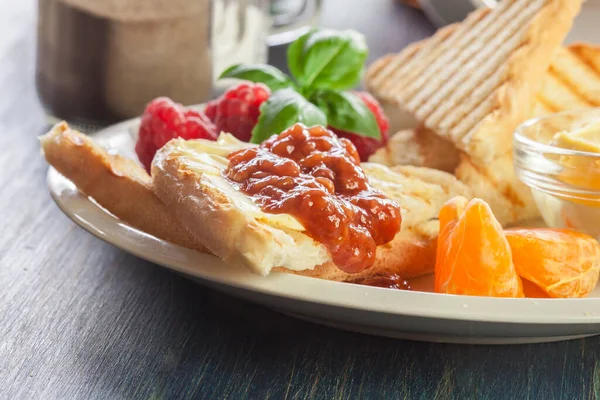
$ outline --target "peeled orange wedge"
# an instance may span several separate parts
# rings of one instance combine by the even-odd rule
[[[600,272],[600,244],[592,237],[572,230],[550,229],[509,229],[504,232],[511,247],[513,260],[517,272],[522,278],[532,282],[550,297],[561,298],[586,296],[594,289],[598,281]]]
[[[522,278],[523,290],[524,294],[526,298],[550,298],[550,296],[545,292],[537,285],[527,280]]]
[[[440,226],[435,271],[435,292],[440,293],[479,296],[508,297],[524,297],[522,283],[513,265],[511,249],[501,226],[495,218],[490,208],[483,200],[475,199],[468,202],[464,197],[455,197],[443,206],[439,215]]]

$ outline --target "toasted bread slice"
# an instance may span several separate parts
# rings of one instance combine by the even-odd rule
[[[302,233],[304,229],[292,216],[281,214],[266,214],[247,196],[236,190],[221,174],[228,162],[226,158],[212,155],[202,151],[196,152],[191,143],[180,139],[171,141],[156,154],[152,168],[153,181],[156,195],[174,210],[175,214],[200,243],[204,243],[211,252],[225,261],[244,266],[257,273],[267,276],[273,267],[279,266],[292,270],[311,269],[318,265],[330,262],[330,255],[324,246]]]
[[[537,94],[533,112],[529,117],[537,117],[549,114],[578,108],[595,107],[600,106],[600,46],[587,43],[576,43],[563,47],[559,47],[553,55],[551,63],[544,77],[542,88]],[[395,130],[408,130],[408,128],[419,130],[426,130],[421,127],[413,128],[419,124],[414,116],[398,106],[392,95],[381,82],[383,73],[387,71],[386,67],[395,60],[395,55],[389,54],[373,62],[367,73],[367,85],[381,102],[387,106],[386,114],[390,116],[390,121],[399,121],[390,126],[399,127]],[[411,45],[419,48],[423,42]],[[402,156],[392,154],[391,158]],[[394,79],[394,75],[387,78]]]
[[[581,6],[582,0],[504,0],[494,9],[481,9],[474,12],[464,21],[441,30],[428,40],[410,46],[385,65],[377,62],[367,73],[367,86],[381,96],[392,99],[402,108],[410,112],[426,126],[451,141],[461,150],[483,165],[499,157],[504,157],[510,150],[511,136],[515,128],[532,114],[537,94],[542,87],[544,75],[550,64],[553,54],[567,34]]]
[[[425,167],[453,173],[457,166],[460,160],[460,153],[456,147],[449,141],[443,138],[427,128],[421,126],[416,128],[399,131],[393,135],[385,146],[379,149],[370,157],[369,161],[379,163],[387,166],[406,165]]]
[[[64,122],[56,125],[46,134],[40,138],[43,153],[48,163],[74,183],[81,192],[92,198],[101,206],[120,219],[137,228],[154,236],[182,246],[206,252],[205,246],[188,233],[162,201],[155,196],[152,190],[152,180],[143,168],[132,160],[118,155],[111,155],[87,136],[71,129]]]
[[[434,242],[439,228],[436,219],[442,204],[455,195],[469,196],[469,190],[451,175],[440,171],[410,167],[398,167],[392,170],[380,164],[364,163],[363,168],[371,184],[401,205],[403,218],[402,230],[391,243],[378,247],[376,264],[361,274],[350,275],[339,270],[331,261],[330,256],[323,246],[303,233],[304,229],[294,218],[285,214],[264,214],[248,197],[237,191],[222,177],[221,172],[227,165],[227,159],[195,150],[194,147],[203,141],[189,141],[173,140],[158,152],[154,160],[152,171],[155,192],[176,214],[189,231],[212,252],[224,260],[242,264],[254,271],[265,275],[275,268],[288,270],[305,275],[334,280],[355,280],[365,276],[373,276],[394,273],[404,277],[424,274],[433,271],[435,257]]]

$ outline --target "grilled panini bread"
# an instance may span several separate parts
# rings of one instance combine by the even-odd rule
[[[285,269],[279,264],[277,270],[339,281],[355,281],[366,278],[394,273],[407,278],[432,272],[435,261],[435,243],[438,227],[436,216],[442,204],[455,195],[471,196],[469,190],[449,174],[426,168],[404,167],[389,168],[371,163],[362,164],[372,184],[385,192],[403,207],[403,229],[391,243],[378,248],[376,265],[358,274],[347,274],[335,267],[323,251],[322,246],[289,228],[278,229],[287,223],[268,217],[269,222],[242,224],[237,236],[233,234],[235,227],[217,223],[218,214],[215,207],[201,208],[191,218],[195,221],[207,219],[208,224],[194,224],[184,218],[185,211],[175,212],[187,201],[176,195],[177,191],[200,190],[201,183],[207,181],[206,173],[197,173],[198,161],[185,163],[189,156],[182,155],[173,142],[162,151],[156,168],[171,168],[176,165],[182,169],[175,175],[157,171],[156,182],[133,160],[110,154],[87,136],[70,129],[65,122],[57,125],[41,138],[42,148],[47,161],[72,182],[86,195],[91,197],[101,206],[123,221],[149,234],[182,246],[211,253],[203,244],[204,236],[212,236],[228,230],[231,241],[225,245],[233,247],[237,241],[251,243],[243,235],[257,226],[261,226],[278,238],[288,238],[303,246],[298,263],[283,255],[276,256],[289,263]],[[240,143],[224,135],[217,144],[204,143],[204,153],[211,153],[211,157],[201,156],[204,160],[221,157],[238,148]],[[232,203],[230,188],[220,188],[210,192],[220,208],[225,210],[225,221],[233,215],[239,215],[234,208],[223,205]],[[250,209],[242,212],[244,221],[256,220],[256,207],[243,200]],[[300,265],[307,254],[312,256],[313,265]],[[153,192],[159,192],[172,203],[169,207]],[[173,192],[168,192],[168,185],[174,185]],[[218,247],[224,254],[232,251]],[[235,259],[236,254],[229,254],[230,259]],[[272,259],[272,267],[278,264]],[[187,179],[193,182],[186,186]],[[298,270],[306,266],[311,269]],[[221,196],[224,191],[230,194]],[[238,221],[233,225],[240,226]]]
[[[531,117],[537,117],[557,112],[573,109],[600,106],[600,46],[581,43],[577,43],[564,47],[560,47],[555,51],[550,66],[545,74],[542,88],[536,96],[536,102]],[[454,171],[457,177],[471,187],[474,195],[483,198],[489,203],[501,222],[506,225],[537,217],[537,210],[527,188],[518,182],[513,171],[510,153],[484,165],[463,153],[461,165]],[[459,151],[448,141],[441,137],[435,140],[433,131],[421,127],[400,132],[392,137],[386,146],[376,151],[371,160],[389,165],[411,164],[450,171],[453,162],[457,164]]]
[[[576,43],[565,47],[559,47],[555,52],[543,82],[542,89],[537,94],[534,109],[530,117],[538,117],[557,112],[580,108],[596,107],[600,106],[600,46],[583,43]],[[388,99],[389,115],[402,120],[401,124],[404,128],[392,136],[389,142],[372,155],[370,161],[377,162],[390,166],[399,165],[412,165],[438,169],[452,173],[458,165],[459,151],[454,144],[438,135],[433,131],[422,126],[414,127],[417,122],[405,118],[406,112],[391,104]],[[375,62],[369,71],[370,80],[377,77],[383,66],[392,61],[394,55],[388,55]],[[390,93],[380,92],[375,89],[375,95],[383,101]]]
[[[430,38],[412,45],[398,55],[388,55],[375,62],[369,69],[366,79],[367,86],[375,95],[389,104],[393,102],[402,113],[410,112],[416,120],[451,142],[463,153],[455,175],[473,190],[473,195],[488,201],[502,224],[507,225],[538,216],[537,211],[528,189],[517,180],[512,168],[511,139],[515,128],[528,118],[567,108],[576,108],[577,104],[593,105],[596,98],[588,93],[596,87],[591,84],[597,80],[594,63],[598,61],[595,49],[585,45],[573,45],[566,49],[559,47],[580,7],[580,1],[548,0],[534,1],[506,0],[493,10],[479,10],[471,14],[464,22],[446,27]],[[577,102],[570,101],[574,97],[581,97]]]
[[[576,43],[563,47],[559,47],[554,53],[549,67],[543,79],[542,89],[537,93],[535,103],[531,117],[537,117],[557,112],[580,108],[595,107],[600,106],[600,46],[587,43]],[[413,115],[400,107],[393,99],[393,93],[386,86],[374,84],[379,81],[387,65],[395,60],[396,55],[388,54],[374,62],[369,68],[366,78],[366,84],[386,108],[386,113],[390,118],[391,129],[402,132],[415,129],[415,133],[410,134],[416,142],[420,140],[417,132],[435,132],[418,126],[418,122]],[[392,154],[388,158],[403,157],[394,152],[392,147],[386,150]],[[435,168],[426,164],[412,164]],[[395,79],[393,75],[386,79]],[[406,143],[411,147],[415,143]],[[397,74],[403,73],[398,70]],[[441,143],[436,142],[436,146]]]
[[[440,30],[431,38],[410,46],[398,55],[387,58],[371,67],[367,76],[367,87],[377,95],[393,100],[400,108],[410,112],[417,120],[447,139],[481,165],[508,154],[511,148],[511,135],[518,125],[532,115],[537,93],[541,90],[544,76],[550,64],[552,56],[570,30],[574,18],[580,10],[582,0],[503,0],[495,9],[480,9],[470,14],[465,21]]]
[[[538,92],[532,118],[552,113],[582,108],[596,107],[600,106],[600,46],[582,43],[576,43],[563,48],[559,48],[554,54],[550,67],[544,78],[542,89]]]
[[[326,248],[304,233],[304,227],[289,214],[266,214],[246,195],[236,190],[221,174],[228,164],[226,156],[231,150],[220,152],[223,147],[215,148],[213,142],[172,140],[158,152],[153,161],[152,174],[155,193],[175,214],[193,236],[213,253],[226,261],[244,265],[255,272],[266,275],[274,268],[279,267],[307,275],[336,280],[347,280],[392,273],[405,277],[433,271],[435,256],[434,243],[439,227],[437,215],[443,203],[456,195],[469,195],[468,189],[451,175],[440,171],[411,167],[398,167],[392,170],[380,164],[364,163],[362,166],[371,184],[399,204],[402,209],[402,230],[391,243],[378,247],[376,264],[361,275],[344,273],[334,265]],[[221,135],[218,142],[234,143],[243,144],[230,136]]]

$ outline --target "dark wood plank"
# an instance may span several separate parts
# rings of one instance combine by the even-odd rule
[[[0,41],[0,233],[0,399],[189,398],[286,398],[527,399],[557,399],[600,398],[600,338],[550,344],[500,347],[447,345],[393,340],[339,331],[299,321],[210,290],[164,269],[126,254],[84,232],[63,216],[50,199],[45,187],[46,165],[40,157],[36,138],[46,127],[35,93],[33,81],[34,50],[34,1],[3,2],[0,23],[4,29]],[[384,0],[366,2],[325,0],[324,24],[338,28],[355,27],[367,33],[373,57],[397,49],[432,30],[418,13]]]

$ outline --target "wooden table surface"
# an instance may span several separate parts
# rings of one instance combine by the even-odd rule
[[[44,184],[47,166],[40,156],[36,137],[47,128],[34,88],[35,5],[33,0],[5,0],[0,3],[0,222],[0,399],[106,399],[219,398],[242,399],[318,398],[445,399],[449,398],[560,399],[600,398],[600,337],[550,344],[498,347],[433,344],[387,339],[340,331],[302,322],[210,290],[159,267],[117,249],[89,235],[64,216],[52,202]],[[372,57],[403,48],[407,43],[430,34],[433,29],[418,11],[385,0],[325,0],[322,25],[340,28],[355,28],[367,34]],[[276,64],[281,61],[281,50],[274,50],[271,55]]]

